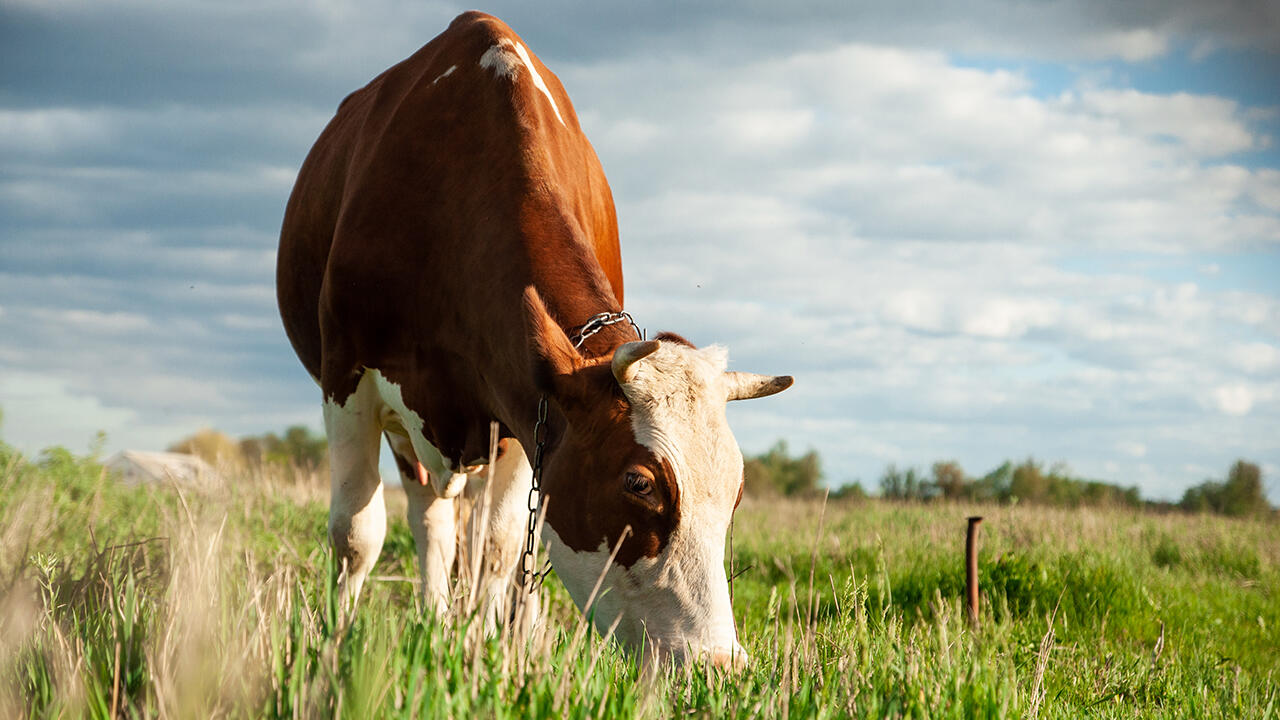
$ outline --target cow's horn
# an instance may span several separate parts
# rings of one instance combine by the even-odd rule
[[[791,386],[794,380],[792,376],[773,376],[742,372],[729,371],[725,373],[728,390],[727,399],[731,401],[736,400],[757,398],[772,395],[782,391]]]
[[[612,371],[619,385],[625,385],[634,379],[635,369],[635,363],[655,352],[659,347],[658,341],[654,340],[626,342],[615,350],[611,365]]]

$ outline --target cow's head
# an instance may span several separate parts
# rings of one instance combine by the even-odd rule
[[[724,416],[727,401],[767,396],[790,387],[792,378],[726,372],[726,352],[717,346],[699,350],[676,336],[623,344],[609,357],[588,360],[579,355],[533,295],[527,309],[541,318],[535,349],[544,372],[543,384],[555,410],[541,479],[548,503],[543,535],[553,565],[578,607],[592,615],[595,626],[635,648],[644,648],[646,661],[704,656],[717,664],[740,663],[746,656],[737,640],[724,565],[726,533],[743,488],[743,457]]]

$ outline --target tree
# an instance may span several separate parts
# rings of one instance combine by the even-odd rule
[[[887,499],[910,500],[923,500],[930,499],[936,494],[936,490],[925,480],[923,475],[915,468],[909,468],[904,471],[897,468],[895,464],[890,464],[886,469],[880,480],[881,496]]]
[[[169,446],[167,451],[198,456],[212,465],[219,466],[230,465],[234,466],[243,465],[244,457],[237,442],[229,436],[217,430],[205,428]]]
[[[843,484],[838,488],[830,493],[829,497],[834,500],[838,500],[863,501],[867,498],[867,494],[859,481],[851,481]]]
[[[885,471],[879,481],[881,497],[887,499],[906,499],[906,495],[905,484],[903,474],[897,469],[896,465],[891,463],[887,466]]]
[[[306,426],[296,425],[286,429],[282,442],[282,450],[285,455],[295,466],[311,470],[319,468],[327,458],[327,438],[323,435],[314,435]]]
[[[951,499],[958,499],[965,498],[971,495],[963,469],[956,460],[935,462],[932,467],[933,485],[944,498]]]
[[[1038,502],[1047,499],[1049,486],[1049,482],[1041,470],[1041,465],[1031,458],[1028,459],[1013,469],[1009,492],[1020,501]]]
[[[998,500],[1003,501],[1009,499],[1014,466],[1012,462],[1007,460],[1002,464],[974,482],[972,489],[973,499],[981,501],[993,501]]]
[[[1271,509],[1263,491],[1259,465],[1241,459],[1236,462],[1229,471],[1223,490],[1222,512],[1229,515],[1245,516],[1264,513]]]
[[[1186,491],[1179,506],[1186,510],[1196,512],[1212,512],[1234,516],[1256,515],[1271,512],[1271,507],[1265,496],[1259,465],[1241,459],[1236,461],[1229,470],[1225,483],[1209,480]]]
[[[744,466],[745,492],[754,496],[785,495],[811,495],[817,493],[822,477],[821,461],[817,451],[811,450],[799,457],[793,458],[789,454],[785,440],[780,440],[764,454],[746,459]]]
[[[239,442],[240,451],[249,464],[257,466],[272,463],[293,467],[309,472],[319,469],[327,459],[327,438],[321,434],[314,434],[306,426],[296,425],[286,429],[282,438],[273,433],[245,437]]]

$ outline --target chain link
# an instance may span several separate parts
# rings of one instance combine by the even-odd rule
[[[573,347],[579,350],[586,340],[609,326],[625,321],[631,324],[642,340],[643,336],[631,315],[624,311],[615,313],[609,312],[603,312],[591,317],[586,323],[579,328],[573,337]]]
[[[522,576],[522,584],[528,592],[533,592],[545,576],[547,570],[535,571],[532,566],[534,561],[536,540],[535,531],[541,506],[540,480],[543,456],[545,449],[546,423],[549,403],[545,394],[540,397],[537,412],[537,419],[534,430],[535,451],[532,466],[533,471],[531,487],[527,500],[527,506],[529,513],[526,540],[521,562]]]
[[[534,571],[537,522],[542,509],[541,476],[546,442],[549,401],[544,393],[539,400],[534,431],[534,453],[532,465],[532,481],[527,503],[529,513],[525,545],[521,560],[522,585],[526,591],[532,593],[537,589],[550,570],[550,561],[540,570]],[[586,340],[609,326],[625,321],[631,324],[640,338],[644,340],[644,334],[639,328],[630,314],[623,312],[603,312],[593,316],[575,332],[571,339],[574,349],[580,349]]]

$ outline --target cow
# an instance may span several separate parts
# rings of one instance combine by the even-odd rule
[[[609,184],[560,81],[504,22],[480,12],[460,14],[443,33],[345,99],[306,157],[286,208],[278,251],[277,286],[283,324],[297,356],[321,388],[332,473],[329,539],[340,568],[340,595],[353,605],[382,545],[387,524],[377,459],[384,434],[400,467],[427,600],[442,610],[450,605],[448,578],[455,549],[453,504],[471,470],[489,461],[491,423],[496,422],[503,452],[492,470],[496,509],[490,529],[500,564],[517,581],[528,527],[523,501],[533,482],[535,458],[546,515],[540,533],[552,565],[577,606],[647,661],[706,660],[721,666],[745,661],[732,614],[724,564],[725,537],[743,488],[743,458],[724,415],[727,401],[771,395],[790,386],[793,378],[727,371],[724,349],[695,347],[674,333],[643,340],[623,310],[623,278],[615,211]]]

